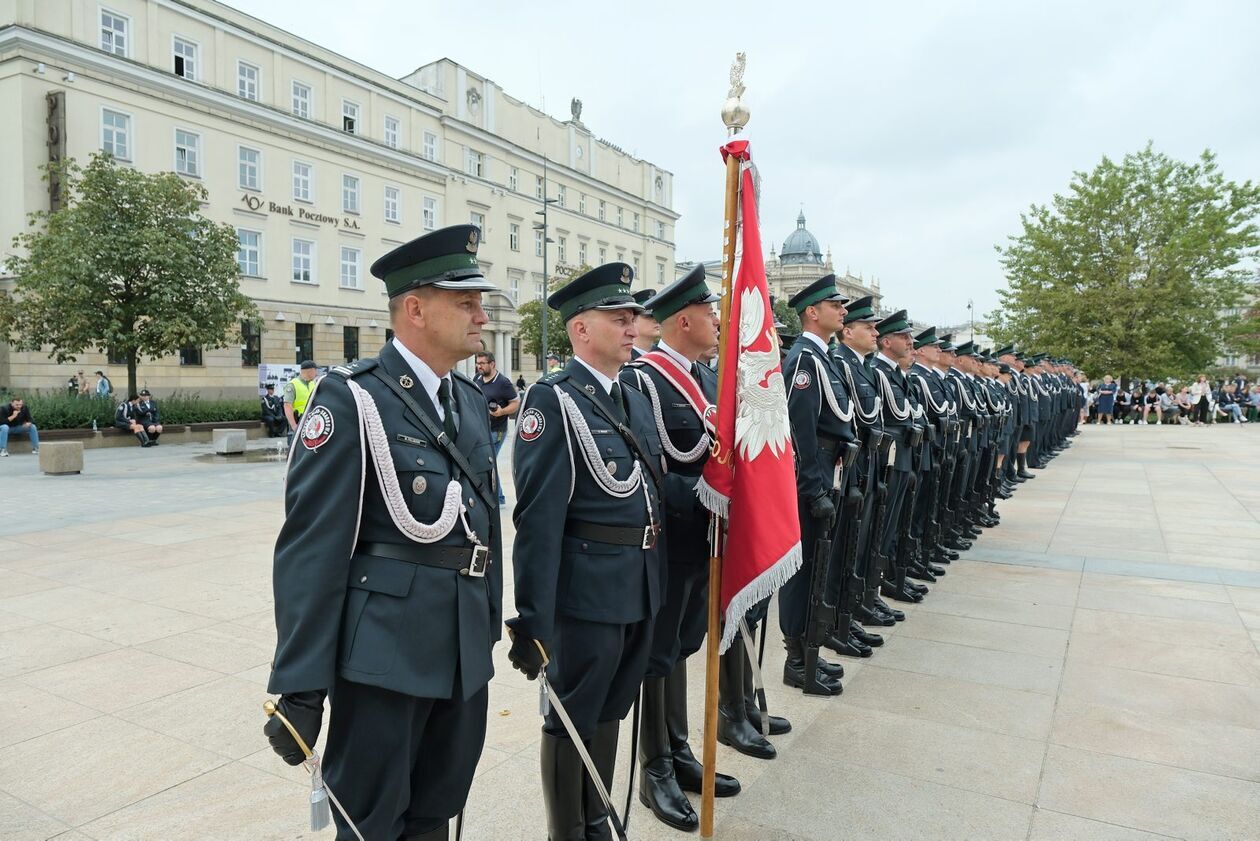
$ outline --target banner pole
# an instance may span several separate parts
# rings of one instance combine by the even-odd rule
[[[721,638],[722,535],[724,522],[716,515],[711,515],[705,698],[705,709],[702,757],[703,764],[700,833],[701,838],[712,838],[714,830],[717,713],[719,690],[719,650]],[[730,326],[731,296],[737,239],[739,194],[741,161],[733,154],[726,157],[722,263],[722,292],[719,321],[721,328],[718,363],[718,395],[722,394],[727,355],[731,352],[731,343],[738,340],[738,330]],[[739,99],[743,91],[744,53],[738,53],[731,70],[731,89],[721,113],[731,138],[747,124],[748,112]]]

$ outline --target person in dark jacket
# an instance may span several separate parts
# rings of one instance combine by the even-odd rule
[[[267,430],[268,437],[281,437],[285,436],[288,423],[284,413],[283,402],[281,398],[275,394],[275,385],[268,382],[265,386],[265,393],[260,400],[261,419]]]
[[[138,407],[140,396],[134,393],[129,395],[127,401],[120,403],[116,408],[114,422],[114,427],[134,434],[143,449],[156,445],[145,430]]]
[[[160,411],[156,402],[152,400],[151,392],[146,388],[139,392],[140,399],[137,405],[137,416],[145,431],[154,445],[158,445],[158,440],[164,430],[161,421]]]

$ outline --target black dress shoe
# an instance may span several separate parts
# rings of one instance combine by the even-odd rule
[[[781,735],[791,732],[792,727],[790,721],[783,717],[770,714],[768,718],[768,731],[771,736]],[[761,712],[756,706],[750,707],[746,706],[745,711],[750,725],[757,731],[761,733]]]
[[[881,585],[881,593],[888,597],[901,602],[912,603],[917,603],[923,601],[923,594],[915,590],[911,590],[908,586],[904,588],[899,588],[892,582],[883,582]]]
[[[944,576],[947,571],[943,568],[930,563],[929,562],[926,566],[927,571],[938,578]]]
[[[803,638],[798,637],[784,639],[787,652],[783,672],[783,682],[786,686],[806,690],[804,644]],[[839,678],[830,676],[819,669],[815,673],[816,694],[834,696],[843,693],[843,687]],[[718,740],[722,742],[722,735],[720,730]]]
[[[875,602],[875,607],[891,617],[897,622],[901,622],[905,620],[905,613],[892,607],[886,603],[876,595]]]
[[[916,583],[913,581],[908,580],[904,582],[904,589],[909,591],[916,592],[925,595],[929,592],[929,588],[925,585]]]
[[[700,794],[702,785],[703,773],[703,766],[688,750],[689,760],[680,761],[679,754],[674,754],[675,777],[679,787],[682,791]],[[739,794],[741,790],[741,785],[736,778],[719,772],[715,772],[715,797],[730,797]],[[774,716],[772,716],[772,734]]]
[[[1016,479],[1022,482],[1031,479],[1035,479],[1036,475],[1026,471],[1027,470],[1022,470],[1016,474]]]
[[[971,548],[971,542],[955,535],[951,535],[945,539],[942,545],[946,549],[954,553],[956,560],[958,552],[965,551]]]
[[[935,583],[938,578],[925,568],[916,565],[912,565],[907,568],[906,576],[917,580]]]
[[[871,648],[883,646],[885,640],[881,635],[866,631],[863,627],[855,621],[850,622],[850,637],[858,641]]]
[[[999,499],[1006,500],[1011,498],[1012,493],[1002,488],[1000,488],[995,491],[995,496]]]
[[[868,611],[865,607],[859,606],[854,612],[854,620],[864,625],[880,627],[889,627],[896,624],[895,620],[892,616],[876,611]]]
[[[846,634],[843,638],[837,633],[833,632],[827,636],[824,644],[826,648],[842,656],[865,658],[872,656],[872,651],[870,647],[860,642],[850,634]]]

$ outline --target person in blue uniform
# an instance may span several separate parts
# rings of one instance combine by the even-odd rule
[[[519,412],[514,457],[516,489],[514,563],[516,616],[508,622],[513,639],[508,658],[531,680],[544,668],[555,696],[563,705],[606,786],[612,783],[620,721],[628,714],[647,670],[653,621],[662,603],[663,570],[657,539],[661,526],[662,447],[647,397],[617,381],[620,368],[630,360],[640,306],[631,295],[632,269],[624,263],[613,263],[594,268],[551,295],[547,302],[563,318],[574,354],[565,368],[545,376],[527,390]],[[540,762],[550,841],[609,838],[608,814],[569,733],[553,707],[544,720]]]
[[[908,373],[919,403],[923,407],[925,427],[931,431],[923,445],[925,454],[920,466],[920,492],[917,497],[911,532],[920,551],[917,558],[911,560],[916,573],[925,572],[927,577],[939,577],[945,571],[934,562],[950,563],[951,559],[934,540],[939,535],[927,527],[932,522],[940,523],[941,496],[940,489],[947,457],[947,448],[954,423],[954,409],[944,377],[938,369],[942,340],[937,337],[935,327],[930,327],[914,336],[914,361]]]
[[[652,349],[661,334],[661,326],[647,302],[656,294],[655,288],[647,288],[634,293],[633,298],[642,308],[636,318],[636,329],[638,333],[632,352],[632,361]]]
[[[699,650],[707,630],[709,514],[699,501],[696,488],[710,453],[710,409],[717,397],[717,374],[703,362],[718,342],[718,317],[714,305],[721,299],[707,287],[702,265],[642,303],[650,308],[659,326],[659,341],[620,372],[621,385],[636,389],[648,399],[668,469],[663,481],[665,578],[663,603],[655,621],[641,709],[639,799],[662,822],[687,832],[699,827],[699,818],[684,792],[700,793],[703,770],[688,743],[687,658]],[[732,677],[728,660],[736,659],[735,669],[743,665],[743,651],[735,646],[722,657],[721,727],[734,717],[739,725],[735,738],[768,744],[748,722],[743,695],[742,668]],[[733,777],[716,774],[716,796],[736,795],[741,787]]]
[[[331,704],[323,775],[365,839],[446,839],[449,820],[463,809],[484,742],[492,647],[501,629],[502,554],[492,446],[485,400],[475,384],[453,367],[480,349],[480,329],[489,321],[481,305],[481,293],[494,288],[477,266],[478,228],[464,224],[435,231],[392,250],[370,267],[387,289],[393,337],[378,357],[335,368],[316,385],[295,435],[287,475],[284,522],[275,545],[273,575],[277,643],[268,689],[282,695],[278,705],[309,746],[317,741],[325,699]],[[291,765],[304,758],[288,731],[273,717],[264,730],[275,751]],[[355,836],[336,813],[338,840]]]

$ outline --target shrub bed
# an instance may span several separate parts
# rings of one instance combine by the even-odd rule
[[[112,400],[78,398],[67,395],[35,392],[21,394],[30,409],[34,423],[43,430],[92,428],[93,419],[102,428],[112,427],[117,403]],[[259,420],[260,406],[257,398],[204,398],[197,395],[175,393],[169,397],[157,400],[162,422],[166,426],[199,423]],[[0,395],[0,404],[9,402],[9,395]]]

